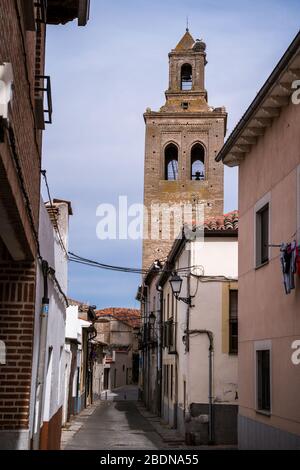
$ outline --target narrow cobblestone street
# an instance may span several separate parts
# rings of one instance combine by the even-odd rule
[[[182,435],[178,431],[163,423],[159,417],[146,410],[142,402],[138,401],[138,390],[136,386],[125,386],[114,390],[103,392],[101,401],[99,400],[76,416],[62,432],[62,450],[172,450],[177,449],[200,450],[233,450],[237,446],[187,446]]]
[[[107,400],[99,401],[79,415],[72,423],[68,430],[63,431],[63,436],[62,447],[66,450],[122,450],[148,449],[152,450],[168,448],[149,421],[139,413],[137,406],[137,391],[136,387],[123,387],[115,391],[107,393]]]

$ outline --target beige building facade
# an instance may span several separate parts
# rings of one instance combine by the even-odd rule
[[[300,34],[298,34],[232,133],[216,159],[230,166],[239,166],[239,377],[239,446],[243,449],[300,449],[300,362],[299,358],[300,332],[300,285],[296,262],[299,258],[293,244],[298,245],[300,241],[300,103],[299,95],[300,63]]]
[[[100,376],[98,378],[101,383],[100,389],[103,391],[115,389],[129,384],[137,383],[138,379],[139,358],[138,349],[138,339],[135,333],[135,327],[139,328],[140,322],[140,311],[133,309],[112,308],[97,311],[97,322],[94,324],[97,332],[96,340],[106,345],[104,349],[105,356],[103,359],[103,367],[101,371],[99,367]]]
[[[162,363],[162,417],[164,421],[181,432],[189,444],[235,444],[237,439],[238,386],[237,381],[237,290],[238,250],[237,213],[226,216],[231,220],[228,228],[218,219],[218,228],[206,228],[203,241],[196,239],[191,241],[184,239],[175,242],[157,284],[161,292],[162,318],[163,326]],[[174,297],[170,283],[172,272],[176,272],[183,280],[178,300]],[[188,299],[191,295],[191,305],[179,299]],[[187,266],[194,266],[190,271],[185,270]]]

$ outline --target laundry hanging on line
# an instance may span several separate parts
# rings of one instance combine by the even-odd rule
[[[291,290],[295,289],[295,275],[297,271],[300,275],[300,251],[299,247],[295,241],[289,243],[282,243],[280,249],[281,253],[280,257],[283,275],[283,281],[286,294],[290,294]]]

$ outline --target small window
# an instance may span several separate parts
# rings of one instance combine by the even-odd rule
[[[205,179],[205,174],[204,157],[205,153],[204,148],[201,144],[197,143],[192,147],[191,152],[191,179],[196,181],[200,181]]]
[[[271,411],[270,372],[270,350],[256,350],[257,364],[257,406],[258,410],[267,412]]]
[[[186,91],[190,91],[192,88],[192,66],[189,64],[184,64],[181,69],[181,90]]]
[[[173,398],[173,365],[171,365],[170,368],[170,397],[172,401]]]
[[[173,181],[178,179],[178,150],[177,146],[173,144],[170,144],[166,147],[165,152],[165,179]]]
[[[269,261],[269,204],[267,204],[256,213],[256,265],[259,266]]]
[[[187,102],[183,102],[182,101],[181,106],[184,110],[187,110],[189,106],[189,103]]]
[[[229,354],[237,354],[238,352],[238,290],[230,290],[229,293]]]
[[[170,366],[166,365],[164,367],[164,373],[165,371],[164,378],[164,388],[165,396],[168,396],[169,390],[169,367]]]

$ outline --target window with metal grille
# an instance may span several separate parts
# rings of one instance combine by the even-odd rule
[[[229,354],[237,354],[238,352],[238,290],[230,290],[229,293]]]
[[[257,406],[258,410],[263,411],[270,412],[271,408],[271,395],[270,372],[270,350],[256,350],[257,370]]]
[[[165,152],[165,179],[173,181],[178,179],[178,149],[176,145],[174,144],[170,144],[166,147]]]

